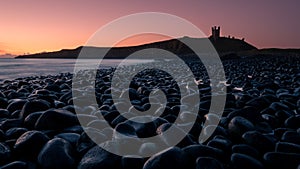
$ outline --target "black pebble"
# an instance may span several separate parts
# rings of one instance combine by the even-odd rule
[[[267,165],[268,166],[273,169],[283,169],[281,168],[288,169],[294,169],[299,165],[300,161],[300,154],[292,153],[273,152],[272,152],[269,152],[264,155],[264,160]]]
[[[263,169],[264,167],[262,163],[256,159],[250,156],[244,154],[234,153],[231,157],[231,161],[234,167],[238,168],[249,169]]]
[[[213,158],[209,157],[199,157],[196,161],[196,169],[223,169],[223,165],[220,162]]]
[[[165,150],[154,155],[145,162],[143,169],[164,169],[169,168],[176,169],[189,168],[190,164],[191,166],[190,160],[185,152],[180,149],[181,148],[176,147],[172,147]],[[172,161],[171,163],[169,162]]]

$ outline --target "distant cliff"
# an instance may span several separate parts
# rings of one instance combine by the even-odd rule
[[[122,59],[135,52],[144,49],[153,48],[157,48],[166,50],[178,55],[186,55],[193,54],[193,51],[178,39],[170,39],[172,40],[161,41],[142,45],[125,47],[115,47],[111,48],[105,57],[109,59]],[[210,37],[209,39],[212,43],[218,52],[220,54],[233,53],[257,49],[257,48],[249,44],[242,40],[222,37],[221,36],[218,40],[214,40]],[[75,49],[64,49],[59,51],[39,53],[35,54],[17,56],[16,58],[67,58],[77,58],[82,48],[82,46]],[[182,37],[191,42],[199,44],[203,43],[208,39],[200,38],[196,38]],[[91,51],[95,52],[103,50],[107,50],[109,48],[101,47],[86,47]],[[88,55],[84,58],[91,58]]]

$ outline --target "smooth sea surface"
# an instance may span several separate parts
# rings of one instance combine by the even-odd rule
[[[74,71],[74,67],[76,63],[76,59],[22,59],[4,58],[0,58],[0,80],[12,79],[31,76],[42,75],[53,75],[61,73],[72,72]],[[106,59],[101,62],[101,67],[107,67],[116,66],[123,60],[119,59]],[[87,59],[85,60],[81,61],[79,66],[84,68],[88,68],[97,65],[99,62],[99,60],[91,59]],[[152,60],[145,60],[129,59],[124,63],[129,65],[134,64],[141,63],[152,62]]]

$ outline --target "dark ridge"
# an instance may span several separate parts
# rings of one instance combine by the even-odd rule
[[[225,37],[221,37],[215,41],[215,40],[211,39],[213,38],[211,36],[210,39],[212,43],[216,49],[219,53],[234,52],[246,51],[250,50],[257,49],[257,48],[241,39],[234,39]]]
[[[211,37],[207,39],[208,38],[196,38],[185,37],[178,39],[173,39],[162,41],[146,44],[136,46],[120,47],[115,47],[111,48],[105,47],[85,47],[89,52],[87,53],[97,53],[97,52],[110,49],[108,53],[104,56],[108,59],[122,59],[135,52],[143,49],[156,48],[166,50],[178,55],[188,55],[193,54],[193,51],[182,42],[181,41],[182,39],[201,45],[209,39],[212,43],[216,49],[219,54],[226,54],[234,52],[234,53],[244,51],[252,50],[256,50],[257,48],[240,39],[236,39],[221,37],[216,40],[212,39]],[[23,55],[18,56],[15,58],[55,58],[76,59],[80,52],[83,47],[81,46],[75,49],[64,49],[59,51],[39,53],[35,54]],[[83,58],[95,58],[94,56],[88,55]]]

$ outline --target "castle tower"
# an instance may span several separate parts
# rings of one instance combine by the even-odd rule
[[[214,26],[213,28],[212,26],[212,36],[214,40],[215,41],[220,38],[220,26],[216,27],[218,26]]]

